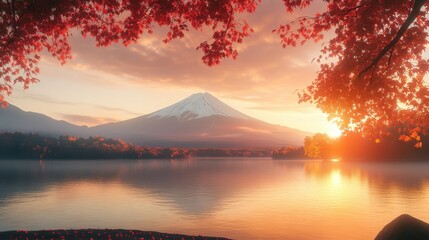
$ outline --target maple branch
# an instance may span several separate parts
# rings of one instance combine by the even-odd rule
[[[343,16],[344,16],[357,9],[362,7],[364,5],[357,5],[357,6],[352,8],[346,9],[342,9],[343,13],[344,11]]]
[[[12,16],[15,26],[13,27],[17,28],[16,23],[16,18],[15,14],[16,16],[15,5],[15,0],[12,0],[10,4],[11,4]]]
[[[405,21],[401,26],[394,38],[388,43],[372,62],[358,74],[358,79],[359,79],[370,69],[376,66],[383,56],[391,49],[396,45],[405,32],[418,16],[422,7],[428,1],[426,0],[415,0],[414,3],[412,10]]]
[[[146,10],[145,15],[144,13],[144,17],[138,18],[133,21],[129,21],[129,24],[134,24],[139,23],[144,20],[145,20],[150,16],[149,13],[153,8],[154,7],[148,7]]]
[[[286,24],[290,26],[300,22],[304,22],[307,20],[312,20],[312,22],[307,24],[308,25],[303,24],[301,27],[307,28],[311,27],[315,25],[319,19],[334,15],[335,11],[328,11],[328,12],[321,14],[318,16],[300,16]],[[342,12],[341,16],[346,16],[353,11],[365,6],[366,5],[358,5],[356,6],[351,8],[347,8],[341,9],[338,11]],[[297,32],[301,29],[298,27],[288,32],[295,33]]]
[[[292,21],[287,24],[290,25],[291,25],[301,21],[310,20],[315,20],[324,17],[333,13],[335,11],[328,11],[330,12],[326,12],[326,14],[322,14],[318,16],[302,16],[298,17]],[[357,6],[350,8],[340,9],[340,12],[343,12],[342,16],[344,16],[357,9],[362,7],[364,5],[357,5]]]
[[[223,37],[225,37],[227,33],[227,32],[229,29],[231,25],[233,18],[234,14],[233,10],[233,6],[229,3],[229,5],[232,10],[232,12],[230,16],[226,27],[223,33]]]
[[[0,53],[3,54],[5,54],[5,52],[8,46],[12,44],[15,41],[19,31],[19,26],[21,23],[22,19],[28,12],[31,8],[34,3],[34,1],[30,1],[27,7],[19,17],[18,15],[18,20],[16,20],[15,11],[15,6],[14,8],[15,1],[9,2],[9,0],[7,2],[9,5],[12,4],[12,6],[10,6],[12,12],[13,24],[13,29],[8,33],[7,38],[8,38],[7,42],[2,45],[2,47],[0,44],[1,49]]]
[[[393,54],[394,48],[393,46],[390,51],[389,60],[388,58],[387,68],[390,68],[391,59]]]

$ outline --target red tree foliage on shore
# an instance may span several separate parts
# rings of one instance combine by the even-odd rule
[[[332,37],[324,43],[320,56],[314,59],[320,63],[320,69],[313,83],[300,94],[300,101],[312,102],[345,130],[353,130],[377,137],[386,133],[385,128],[396,126],[405,135],[426,134],[429,127],[429,93],[427,83],[424,78],[429,69],[428,60],[424,55],[428,39],[429,18],[427,14],[428,0],[338,0],[325,2],[324,9],[313,16],[302,17],[281,26],[273,26],[284,47],[302,44],[309,40],[320,41],[327,34]],[[38,1],[34,0],[1,0],[0,5],[0,102],[5,103],[4,97],[12,93],[14,83],[23,83],[25,88],[37,81],[39,54],[44,48],[63,64],[71,58],[71,49],[68,40],[72,28],[80,31],[84,36],[89,35],[95,38],[98,46],[107,46],[114,42],[121,42],[125,45],[136,42],[142,35],[149,34],[158,26],[167,26],[169,30],[164,40],[166,42],[183,37],[189,29],[212,29],[212,38],[196,47],[203,52],[202,61],[209,66],[217,64],[225,57],[237,58],[236,46],[253,31],[245,21],[240,19],[239,14],[254,12],[261,0],[59,0]],[[314,0],[283,0],[287,12],[292,13],[314,4]]]

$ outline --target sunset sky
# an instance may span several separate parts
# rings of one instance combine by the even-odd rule
[[[239,55],[237,60],[225,59],[219,66],[208,67],[201,62],[202,53],[196,49],[199,43],[210,39],[210,31],[192,31],[182,39],[165,45],[162,41],[166,33],[165,29],[156,28],[154,35],[143,35],[137,44],[126,47],[118,44],[103,48],[97,48],[93,39],[89,37],[85,39],[76,31],[70,39],[73,55],[73,59],[62,66],[53,58],[44,53],[40,66],[41,72],[39,76],[40,83],[32,85],[29,89],[24,91],[21,86],[17,85],[14,94],[6,99],[10,102],[26,111],[40,112],[54,118],[64,120],[75,124],[92,126],[108,122],[124,120],[153,112],[176,102],[194,93],[201,92],[209,92],[234,108],[248,115],[267,122],[314,132],[325,132],[332,135],[336,132],[336,126],[328,121],[325,115],[312,104],[298,104],[297,90],[301,90],[315,78],[318,67],[318,63],[312,63],[312,59],[319,55],[320,44],[309,43],[301,47],[283,49],[280,44],[280,39],[272,30],[298,16],[287,14],[281,1],[262,1],[255,14],[242,16],[255,30],[251,37],[245,39],[243,44],[238,46]],[[319,6],[315,6],[300,14],[314,13]]]

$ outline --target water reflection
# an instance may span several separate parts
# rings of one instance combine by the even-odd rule
[[[396,164],[327,162],[317,161],[274,161],[266,159],[196,159],[192,160],[160,160],[138,161],[115,160],[101,161],[0,161],[0,230],[23,229],[100,227],[105,228],[130,228],[194,234],[217,235],[240,239],[372,239],[383,225],[401,213],[409,213],[420,218],[429,220],[429,165],[424,163]]]
[[[185,214],[194,215],[211,213],[223,205],[222,200],[230,197],[234,194],[239,194],[262,185],[272,184],[272,179],[266,177],[266,172],[272,168],[271,164],[266,164],[266,160],[256,160],[252,161],[236,160],[158,160],[136,161],[100,161],[0,161],[0,202],[8,199],[12,196],[32,192],[41,192],[52,186],[70,184],[78,181],[87,182],[116,182],[132,188],[143,189],[160,198],[160,201],[171,203]],[[286,170],[293,170],[290,165]],[[298,166],[302,166],[301,162]]]
[[[429,180],[429,164],[420,162],[400,163],[356,163],[330,162],[314,161],[305,163],[305,172],[308,176],[315,177],[319,180],[324,180],[328,178],[332,178],[332,175],[338,175],[337,178],[343,177],[349,179],[356,179],[362,183],[365,183],[373,187],[384,190],[379,192],[381,194],[389,193],[389,190],[396,189],[407,193],[420,194],[427,187],[427,183]]]

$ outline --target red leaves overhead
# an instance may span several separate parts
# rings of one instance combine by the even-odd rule
[[[336,120],[343,129],[357,131],[375,138],[390,132],[393,127],[402,129],[400,134],[410,135],[409,130],[418,127],[425,129],[429,129],[429,98],[428,83],[424,78],[429,68],[428,59],[423,54],[428,43],[428,32],[429,23],[426,0],[411,0],[407,1],[399,0],[380,1],[366,0],[343,0],[339,1],[330,1],[326,5],[326,11],[313,17],[302,17],[291,23],[279,27],[277,31],[284,46],[294,46],[298,43],[304,43],[311,39],[319,41],[327,31],[334,36],[328,42],[324,44],[320,55],[317,59],[321,67],[314,82],[300,96],[301,101],[313,102],[331,118]],[[305,1],[285,1],[286,4],[298,6],[297,2]]]
[[[202,61],[210,66],[219,63],[222,58],[229,57],[235,58],[238,54],[234,47],[234,43],[241,43],[244,37],[248,36],[251,30],[247,23],[236,19],[236,15],[243,12],[253,12],[260,0],[144,0],[72,0],[42,1],[26,0],[20,1],[8,0],[0,2],[0,102],[4,102],[4,95],[11,95],[14,83],[23,83],[25,88],[37,81],[35,77],[39,70],[37,66],[39,59],[38,53],[44,49],[48,51],[62,63],[71,58],[71,49],[67,39],[71,29],[77,29],[85,36],[90,35],[95,38],[98,46],[107,46],[114,42],[122,42],[125,46],[137,41],[142,34],[152,33],[154,26],[166,26],[170,29],[164,40],[165,43],[177,38],[182,38],[189,28],[200,29],[206,26],[211,28],[213,32],[212,39],[202,43],[197,47],[203,51]]]
[[[428,83],[424,78],[429,69],[428,59],[423,56],[427,44],[429,21],[427,13],[427,0],[338,0],[325,2],[325,10],[309,17],[300,17],[291,23],[278,27],[277,32],[284,47],[302,44],[309,40],[319,41],[327,34],[333,37],[323,45],[320,56],[315,60],[321,65],[315,81],[300,95],[300,100],[312,102],[338,122],[344,130],[355,130],[377,137],[393,126],[403,128],[402,134],[409,134],[409,130],[419,126],[425,134],[429,127],[429,96]],[[238,53],[235,46],[253,31],[247,23],[237,19],[237,14],[254,12],[260,0],[72,0],[43,1],[27,0],[6,0],[0,2],[0,102],[4,102],[4,96],[10,94],[15,83],[23,83],[25,88],[37,80],[39,52],[45,49],[63,63],[71,57],[68,37],[72,28],[77,29],[84,35],[90,35],[95,38],[98,46],[106,46],[114,42],[121,42],[125,45],[135,42],[142,34],[151,33],[156,26],[167,26],[169,30],[164,42],[183,37],[189,29],[212,29],[212,38],[196,47],[203,52],[202,61],[209,66],[217,64],[225,57],[237,58]],[[310,6],[314,0],[283,0],[287,12],[292,13],[298,9]]]

